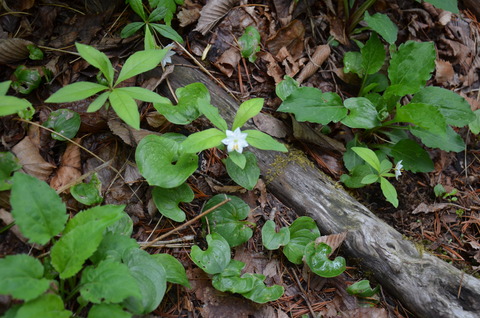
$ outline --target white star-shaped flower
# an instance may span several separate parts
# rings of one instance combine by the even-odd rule
[[[402,171],[401,173],[403,167],[402,162],[402,160],[398,161],[396,165],[393,169],[395,174],[396,179],[398,180],[398,177],[402,175]]]
[[[236,151],[242,154],[243,148],[248,146],[248,142],[246,140],[248,134],[246,133],[241,133],[240,128],[236,128],[234,131],[228,130],[226,130],[226,138],[222,140],[222,143],[226,145],[227,147],[228,152]]]
[[[168,64],[172,63],[171,57],[174,55],[175,55],[175,51],[172,50],[173,46],[173,43],[164,47],[164,49],[168,49],[168,50],[161,62],[162,67],[165,67],[167,63]]]

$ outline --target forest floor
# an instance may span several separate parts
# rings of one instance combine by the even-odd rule
[[[110,162],[99,172],[105,204],[127,204],[126,211],[134,221],[134,238],[140,242],[147,242],[177,227],[177,223],[161,217],[152,201],[151,189],[139,174],[135,164],[135,142],[129,132],[121,129],[112,111],[85,112],[91,100],[57,105],[43,103],[59,87],[81,80],[94,81],[97,71],[82,59],[67,52],[75,51],[74,42],[92,45],[108,55],[115,67],[121,66],[130,54],[143,48],[143,36],[122,39],[119,34],[123,27],[139,18],[121,1],[84,1],[70,1],[60,5],[20,0],[10,5],[12,12],[0,13],[0,39],[15,37],[31,41],[43,49],[45,56],[43,60],[0,61],[0,81],[15,79],[13,73],[19,65],[52,71],[53,77],[28,95],[14,94],[29,99],[36,111],[32,121],[42,124],[51,112],[59,108],[67,108],[80,113],[82,124],[77,137],[83,146],[101,158],[103,162],[84,152],[74,158],[69,158],[67,143],[51,139],[49,131],[14,120],[12,116],[0,118],[1,151],[13,151],[29,158],[29,173],[58,189],[105,162]],[[291,118],[275,111],[282,101],[275,95],[275,85],[286,75],[298,78],[317,48],[335,38],[328,56],[318,70],[302,75],[302,86],[316,87],[325,92],[335,92],[344,98],[356,96],[358,89],[356,82],[342,72],[344,53],[359,49],[346,34],[341,6],[328,1],[298,1],[276,0],[230,6],[218,23],[203,34],[195,30],[205,1],[185,0],[172,24],[185,41],[183,47],[175,46],[174,51],[197,65],[193,58],[198,61],[241,102],[257,96],[265,99],[264,113],[268,115],[265,132],[279,131],[278,137],[304,151],[314,164],[336,181],[346,172],[339,149],[326,149],[315,145],[314,137],[303,139],[291,133]],[[235,259],[245,261],[250,272],[267,275],[267,284],[276,283],[285,287],[285,294],[277,301],[262,305],[255,304],[241,297],[216,291],[207,276],[189,258],[190,247],[202,241],[202,225],[199,221],[166,239],[185,238],[180,242],[170,241],[148,251],[173,254],[185,267],[193,288],[171,285],[160,307],[151,314],[160,317],[334,317],[414,317],[402,304],[382,291],[379,295],[379,302],[371,307],[359,307],[356,298],[346,293],[346,287],[359,280],[371,278],[368,268],[358,268],[347,259],[347,271],[338,277],[325,279],[307,273],[304,267],[291,264],[280,254],[265,250],[261,243],[260,227],[255,227],[253,238],[235,250]],[[428,149],[435,171],[415,174],[406,172],[393,183],[398,193],[399,207],[395,208],[385,200],[378,185],[348,191],[360,202],[394,228],[426,250],[470,274],[477,275],[480,268],[480,139],[465,127],[457,130],[465,142],[465,150],[457,153]],[[473,110],[480,109],[479,16],[460,4],[460,15],[452,15],[429,5],[407,0],[379,1],[369,11],[386,13],[399,29],[398,44],[408,40],[433,41],[437,50],[436,70],[428,85],[440,86],[454,91],[466,98]],[[207,150],[201,156],[200,169],[187,181],[195,193],[194,202],[181,205],[189,220],[199,214],[206,200],[217,193],[228,193],[241,197],[253,209],[248,220],[261,226],[273,213],[278,224],[289,225],[299,216],[270,194],[261,180],[251,192],[237,186],[228,177],[221,160],[226,155],[219,150]],[[145,130],[163,133],[192,131],[204,124],[200,119],[181,129],[161,119],[150,104],[144,102],[141,106],[141,127]],[[247,25],[253,25],[260,31],[262,47],[254,64],[241,57],[236,41]],[[0,232],[0,256],[18,253],[41,254],[45,251],[33,250],[13,230]],[[340,124],[324,126],[308,125],[345,145],[356,132]],[[85,208],[64,191],[62,195],[71,215]],[[8,192],[0,192],[0,207],[9,212]],[[433,188],[440,183],[451,196],[437,198]],[[13,303],[10,298],[1,297],[0,314]],[[146,79],[140,75],[135,80],[138,86],[147,86]],[[354,36],[356,40],[366,41],[365,32]],[[168,72],[175,72],[175,63],[167,66]],[[9,225],[3,214],[1,227]],[[5,54],[0,41],[0,58]],[[116,167],[120,175],[107,167]],[[169,86],[168,77],[161,85]],[[164,46],[171,41],[162,39]],[[373,287],[379,283],[371,280]]]

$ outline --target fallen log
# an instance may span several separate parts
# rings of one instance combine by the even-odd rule
[[[323,172],[292,155],[250,149],[256,154],[262,174],[266,180],[269,191],[299,214],[309,216],[316,220],[322,234],[348,232],[344,245],[349,257],[357,259],[362,266],[372,271],[374,276],[388,292],[402,302],[404,306],[419,317],[443,317],[476,318],[480,317],[480,280],[469,275],[428,253],[418,250],[414,244],[380,219],[342,189],[337,187]],[[203,82],[210,91],[213,105],[217,106],[226,120],[231,123],[238,107],[238,103],[199,69],[184,66],[191,63],[178,57],[173,60],[177,65],[174,72],[168,76],[171,85],[174,89],[195,82]],[[164,94],[170,94],[164,84],[161,89]]]

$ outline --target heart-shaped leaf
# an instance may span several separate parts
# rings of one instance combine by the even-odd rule
[[[194,194],[192,190],[188,184],[184,183],[178,187],[169,189],[157,187],[154,188],[152,192],[152,197],[157,208],[161,214],[177,222],[184,222],[186,217],[185,214],[177,205],[181,202],[191,202],[194,198]]]
[[[228,173],[231,178],[238,184],[249,190],[253,189],[257,183],[260,175],[260,170],[257,163],[257,158],[253,153],[249,152],[245,152],[242,154],[246,160],[244,168],[239,167],[236,163],[232,161],[232,155],[239,152],[234,151],[223,161],[225,164]]]
[[[188,288],[191,286],[186,275],[185,269],[178,259],[169,254],[152,254],[152,258],[161,264],[164,268],[166,272],[166,280],[171,283],[180,284]]]
[[[315,222],[311,217],[303,216],[298,218],[291,224],[289,228],[290,234],[290,240],[287,245],[284,246],[283,251],[284,254],[290,262],[297,264],[302,264],[302,259],[305,253],[305,249],[306,245],[313,241],[320,236],[320,233],[317,226]]]
[[[287,245],[290,240],[290,230],[286,227],[281,228],[278,233],[275,230],[275,226],[276,228],[275,222],[271,220],[267,220],[262,229],[262,242],[266,249],[271,250],[275,250],[282,246]]]
[[[207,240],[208,248],[206,251],[202,251],[197,245],[192,246],[190,255],[192,259],[195,263],[198,266],[208,274],[217,274],[222,272],[227,266],[230,262],[231,259],[229,243],[226,241],[224,237],[217,233],[214,233],[207,235],[206,240]]]
[[[250,274],[259,278],[255,282],[253,289],[248,292],[241,294],[246,298],[261,304],[279,299],[284,293],[284,287],[279,285],[275,285],[267,287],[263,281],[265,278],[265,276],[257,274]]]
[[[314,242],[310,242],[305,248],[305,259],[307,264],[312,271],[316,274],[322,277],[334,277],[340,275],[346,268],[346,262],[344,258],[339,256],[332,261],[328,257],[332,250],[330,246],[324,243],[317,244]]]

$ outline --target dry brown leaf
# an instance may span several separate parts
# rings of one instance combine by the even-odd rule
[[[303,59],[294,59],[289,52],[286,47],[282,47],[276,56],[277,60],[281,62],[285,69],[285,74],[293,78],[300,70],[300,65],[299,61]]]
[[[180,23],[180,26],[183,27],[187,26],[195,22],[199,19],[201,6],[197,4],[193,3],[189,0],[186,0],[180,11],[177,15],[177,17]]]
[[[239,62],[241,58],[241,56],[239,50],[233,47],[232,47],[227,50],[215,61],[214,65],[218,68],[219,68],[221,72],[225,74],[226,76],[231,77]]]
[[[109,127],[114,134],[118,136],[127,144],[131,146],[137,146],[141,139],[148,135],[154,134],[161,135],[160,133],[155,132],[143,129],[137,130],[132,128],[119,120],[112,120],[107,123]]]
[[[347,235],[347,232],[343,232],[341,233],[328,235],[326,236],[322,236],[318,237],[315,241],[316,244],[323,243],[327,244],[328,245],[332,248],[332,253],[331,251],[330,255],[334,253],[337,248],[342,244],[345,239]]]
[[[328,58],[331,52],[329,45],[318,45],[310,61],[302,70],[297,78],[297,80],[300,84],[306,79],[313,75]]]
[[[287,133],[287,128],[285,124],[280,120],[270,115],[262,113],[260,113],[254,117],[253,116],[253,121],[256,127],[261,131],[271,136],[278,138],[282,138],[286,137]]]
[[[30,137],[26,136],[16,145],[12,149],[12,151],[16,156],[19,160],[21,165],[24,172],[37,178],[41,180],[46,181],[49,177],[55,167],[54,165],[49,163],[43,159],[38,150],[32,142]]]
[[[442,84],[446,84],[452,81],[453,81],[455,73],[452,65],[450,62],[439,59],[435,61],[436,65],[436,73],[435,78],[437,82],[438,83]]]
[[[256,55],[267,63],[267,74],[273,78],[276,84],[277,84],[283,80],[283,77],[284,73],[281,67],[280,67],[275,59],[271,53],[267,52],[261,52]]]
[[[200,13],[200,17],[198,21],[197,25],[194,31],[198,31],[204,35],[210,30],[211,30],[216,23],[224,16],[228,13],[231,8],[238,3],[238,0],[209,0],[203,8]]]
[[[11,38],[7,39],[0,39],[0,64],[4,64],[13,63],[24,60],[29,57],[29,51],[26,46],[34,43],[23,39],[17,38]]]
[[[77,179],[81,177],[81,159],[80,148],[76,145],[72,143],[69,143],[66,148],[64,154],[62,155],[60,168],[56,172],[56,173],[52,178],[50,182],[50,186],[56,190],[66,185],[70,184],[74,184]],[[82,141],[78,138],[73,140],[77,143]]]
[[[345,26],[342,20],[335,16],[328,16],[328,18],[330,26],[330,33],[336,40],[345,45],[349,45],[349,39],[345,33]]]
[[[302,22],[298,20],[294,20],[286,26],[278,30],[278,32],[272,37],[266,41],[266,45],[268,49],[268,51],[274,55],[277,55],[284,46],[289,52],[294,59],[298,59],[303,53],[304,47],[304,41],[305,29]]]
[[[444,209],[451,205],[448,203],[437,203],[428,205],[422,202],[412,211],[412,214],[425,213],[430,213],[437,212]]]

